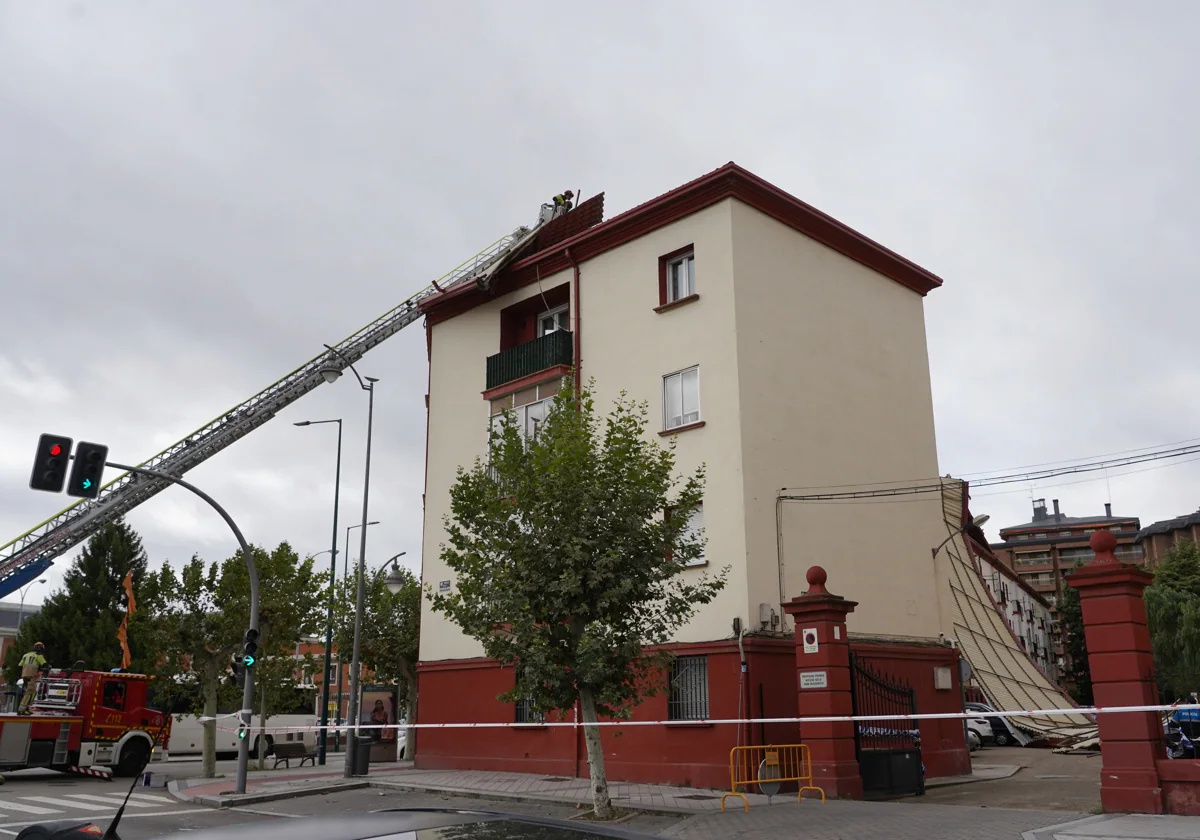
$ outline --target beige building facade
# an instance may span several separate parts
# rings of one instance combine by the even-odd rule
[[[430,372],[422,581],[437,592],[454,588],[453,574],[439,558],[456,470],[486,455],[489,417],[511,406],[532,433],[548,398],[566,372],[593,380],[601,411],[622,391],[650,405],[650,436],[675,447],[680,474],[707,465],[706,496],[696,522],[707,538],[704,562],[681,573],[699,575],[729,567],[728,585],[679,633],[679,643],[728,640],[735,616],[754,631],[787,632],[779,602],[800,594],[808,566],[825,565],[832,580],[851,581],[859,607],[849,618],[851,633],[932,638],[949,628],[948,591],[929,552],[947,536],[939,498],[917,499],[904,503],[779,503],[780,489],[903,483],[939,476],[922,298],[942,281],[732,163],[604,223],[591,201],[549,224],[486,291],[468,282],[426,302]],[[422,617],[421,660],[428,662],[479,657],[482,649],[426,604]]]

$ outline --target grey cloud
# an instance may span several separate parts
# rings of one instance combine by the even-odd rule
[[[585,9],[559,3],[221,2],[188,5],[139,2],[0,2],[0,539],[7,540],[59,509],[64,501],[28,492],[25,454],[43,429],[109,441],[121,456],[141,460],[282,375],[514,227],[533,221],[539,201],[563,187],[606,192],[611,215],[732,159],[945,277],[926,304],[941,470],[959,473],[1079,457],[1189,438],[1197,400],[1193,234],[1200,212],[1194,151],[1192,4],[876,2],[845,6],[764,2],[735,7],[714,2],[610,3]],[[191,475],[229,505],[253,541],[291,540],[304,552],[328,548],[334,433],[290,426],[297,419],[345,416],[342,526],[358,519],[366,397],[348,380],[319,390]],[[372,488],[372,557],[419,553],[424,431],[425,343],[416,325],[367,356],[361,369],[381,377]],[[226,557],[233,544],[212,515],[172,490],[133,514],[154,558]],[[1200,470],[1186,464],[1110,479],[1115,508],[1153,521],[1200,505]],[[1100,509],[1109,484],[1099,482],[1035,489],[1076,514]],[[997,526],[1027,520],[1029,491],[978,498]]]

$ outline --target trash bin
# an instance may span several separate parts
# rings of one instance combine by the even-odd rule
[[[369,766],[373,739],[369,736],[359,735],[356,739],[353,759],[352,776],[367,776],[369,771]]]

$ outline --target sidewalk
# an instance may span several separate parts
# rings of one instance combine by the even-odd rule
[[[773,797],[749,794],[750,811],[745,813],[741,799],[729,799],[726,813],[720,813],[721,791],[666,786],[612,782],[609,789],[615,806],[623,810],[685,817],[660,833],[678,840],[775,840],[795,837],[801,825],[806,840],[877,840],[884,825],[889,840],[1017,840],[1200,840],[1200,819],[1127,815],[1090,816],[1074,813],[932,804],[915,804],[915,800],[876,802],[808,799],[798,804],[793,794]],[[265,774],[249,779],[247,795],[232,795],[233,779],[175,781],[168,788],[176,798],[212,807],[237,807],[298,797],[370,788],[382,792],[413,792],[462,798],[589,807],[588,779],[497,772],[419,770],[405,763],[396,765],[372,765],[370,777],[346,780],[338,770]],[[942,781],[949,784],[1004,778],[1015,772],[1010,765],[977,766],[974,776]],[[637,830],[636,819],[624,827]],[[465,807],[449,803],[442,807]]]
[[[518,773],[453,770],[418,770],[405,761],[394,765],[373,765],[367,778],[345,779],[340,771],[250,774],[245,795],[232,794],[233,780],[183,780],[171,783],[168,790],[179,799],[213,807],[231,807],[360,788],[434,793],[464,797],[590,806],[589,782],[586,778],[546,777]],[[610,782],[610,796],[618,808],[637,811],[683,815],[721,811],[721,791],[662,785]],[[972,775],[930,781],[933,786],[961,784],[1007,778],[1021,769],[1014,765],[979,765]],[[746,795],[752,809],[796,801],[793,793],[772,797],[752,793]],[[727,799],[727,810],[745,809],[741,798]],[[815,795],[806,793],[806,801]]]

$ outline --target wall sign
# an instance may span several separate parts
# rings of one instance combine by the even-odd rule
[[[451,587],[451,581],[449,580],[439,581],[439,592],[446,592],[450,591]]]
[[[800,672],[800,689],[824,689],[828,687],[827,672],[823,671],[816,671],[812,672]]]
[[[802,631],[803,651],[806,654],[817,653],[819,648],[817,632],[817,628],[807,628]]]

